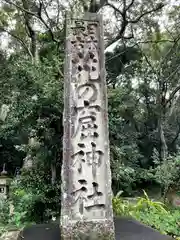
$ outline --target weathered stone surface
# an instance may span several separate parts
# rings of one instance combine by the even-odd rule
[[[77,222],[74,224],[67,226],[63,228],[63,232],[61,234],[61,239],[66,240],[99,240],[103,239],[104,240],[114,240],[114,223],[111,221],[104,221],[102,224],[102,221],[97,222],[93,221],[89,222],[85,221],[86,222]]]
[[[62,201],[61,222],[62,232],[66,232],[69,227],[76,229],[76,225],[80,223],[85,225],[84,232],[92,224],[99,227],[97,230],[104,229],[105,222],[112,227],[108,230],[113,233],[113,220],[111,182],[111,177],[109,155],[109,142],[106,86],[104,53],[102,21],[101,16],[94,14],[89,14],[83,19],[67,19],[66,59],[65,70],[64,101],[64,151],[62,173]]]
[[[8,231],[10,232],[5,232],[0,238],[0,240],[17,240],[19,235],[20,231]]]

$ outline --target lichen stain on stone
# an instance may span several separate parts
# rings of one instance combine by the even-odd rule
[[[64,226],[62,230],[61,228],[62,233],[61,238],[63,240],[115,240],[113,222],[106,220],[108,221],[94,222],[77,222],[73,225],[65,227]]]

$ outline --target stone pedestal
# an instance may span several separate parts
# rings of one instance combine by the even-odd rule
[[[107,99],[105,75],[104,45],[102,17],[95,14],[87,14],[84,19],[67,19],[66,28],[66,52],[64,94],[64,143],[63,141],[64,150],[62,172],[62,197],[61,220],[61,230],[63,239],[105,239],[109,240],[114,239],[114,230],[112,204],[111,179],[109,152],[108,120],[107,105]]]
[[[102,220],[98,221],[80,221],[72,222],[70,223],[72,224],[61,227],[62,231],[61,236],[63,240],[114,240],[114,224],[112,221],[104,220],[105,221]]]

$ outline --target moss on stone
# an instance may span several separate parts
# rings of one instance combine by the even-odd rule
[[[113,222],[106,220],[107,221],[94,222],[96,221],[86,222],[76,222],[75,224],[67,226],[61,226],[61,239],[64,240],[114,240],[115,238],[114,231],[114,227]]]

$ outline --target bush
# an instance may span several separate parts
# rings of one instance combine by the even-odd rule
[[[16,225],[22,224],[26,224],[30,222],[41,223],[49,220],[53,216],[59,216],[60,210],[60,183],[52,185],[49,179],[51,179],[49,175],[44,173],[43,169],[31,169],[31,171],[27,171],[23,172],[19,179],[14,181],[11,186],[11,192],[10,199],[12,200],[14,207],[14,213],[12,221],[16,222]]]
[[[160,184],[164,190],[164,194],[165,196],[167,192],[170,187],[176,188],[178,189],[180,185],[180,155],[178,155],[174,157],[170,157],[165,161],[161,164],[158,161],[154,162],[158,165],[157,166],[154,171],[155,171],[154,178],[156,181],[156,182]]]
[[[150,209],[145,209],[145,210],[134,213],[134,217],[138,220],[149,226],[154,228],[160,231],[161,233],[166,234],[173,236],[180,236],[180,230],[179,226],[180,218],[180,211],[178,210],[164,212],[160,212],[155,208],[148,208]]]
[[[52,186],[51,182],[51,178],[50,173],[45,172],[43,168],[31,168],[31,170],[27,170],[22,172],[21,176],[11,182],[10,191],[10,195],[7,200],[3,199],[0,200],[0,232],[4,232],[4,229],[15,228],[13,227],[20,228],[35,223],[39,223],[48,221],[54,217],[59,217],[60,213],[60,204],[61,206],[60,197],[60,183],[58,182]],[[10,206],[13,206],[13,211],[14,212],[10,213]]]
[[[126,201],[119,197],[119,195],[115,196],[113,199],[113,206],[114,212],[116,215],[125,216],[130,216],[143,223],[158,230],[159,231],[164,234],[167,234],[173,236],[180,237],[180,210],[174,209],[167,209],[167,208],[163,203],[159,202],[153,201],[147,196],[146,192],[144,192],[144,197],[138,198],[136,204],[133,204],[128,201]]]
[[[6,199],[2,198],[1,200],[0,198],[0,225],[3,226],[7,224],[8,224],[9,218],[9,203]]]
[[[125,200],[122,200],[124,199],[119,196],[123,193],[123,191],[119,191],[121,192],[118,192],[116,196],[113,198],[112,202],[114,213],[118,216],[130,216],[133,208],[134,207],[133,204],[132,205],[129,201]]]
[[[32,192],[22,189],[20,185],[20,182],[14,182],[13,185],[14,191],[12,192],[11,199],[13,203],[14,207],[14,211],[12,216],[10,220],[12,225],[17,225],[15,226],[20,227],[21,225],[25,225],[29,222],[34,220],[31,214],[32,212],[33,207],[35,203],[40,196],[38,195],[34,195]]]

